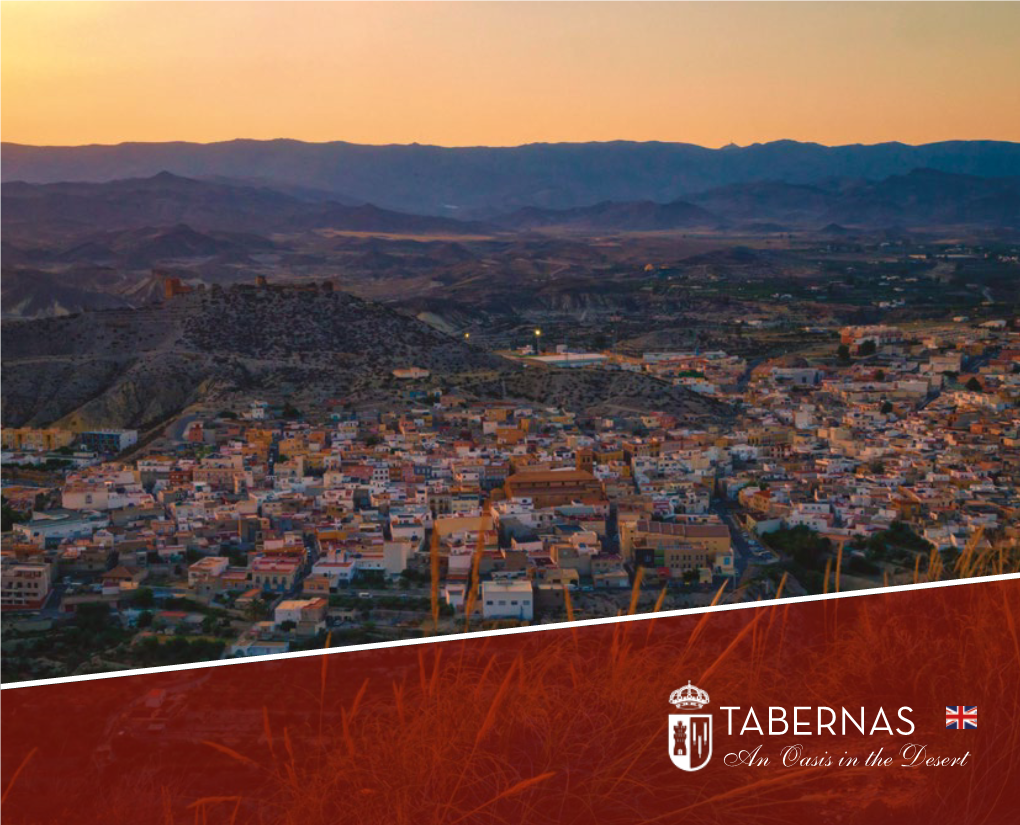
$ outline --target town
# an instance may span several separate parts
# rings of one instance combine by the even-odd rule
[[[534,343],[498,352],[529,371],[630,371],[699,393],[727,412],[696,424],[655,411],[586,416],[561,407],[506,398],[476,398],[449,388],[413,362],[391,372],[402,401],[388,406],[334,397],[313,409],[298,409],[290,399],[253,399],[228,407],[201,402],[156,431],[3,428],[3,681],[21,680],[663,610],[1016,571],[1020,562],[1020,335],[1015,320],[957,318],[844,327],[814,333],[800,351],[753,361],[725,351],[577,352],[534,329]]]

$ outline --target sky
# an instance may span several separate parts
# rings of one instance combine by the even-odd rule
[[[237,138],[432,144],[454,146],[627,139],[689,142],[712,147],[787,139],[833,144],[962,139],[1020,140],[1020,3],[742,3],[557,3],[31,2],[6,0],[0,6],[0,135],[5,141],[53,145],[179,140],[209,142]]]

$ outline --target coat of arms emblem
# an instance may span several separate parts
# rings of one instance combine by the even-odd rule
[[[669,699],[670,704],[674,705],[680,713],[669,714],[669,753],[671,761],[679,768],[686,771],[697,771],[704,767],[710,759],[712,750],[712,718],[710,714],[690,712],[700,710],[711,701],[707,692],[693,685],[689,681],[686,686],[674,690]]]

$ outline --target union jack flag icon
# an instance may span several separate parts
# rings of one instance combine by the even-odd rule
[[[977,706],[946,706],[946,729],[951,730],[972,729],[976,729],[977,725]]]

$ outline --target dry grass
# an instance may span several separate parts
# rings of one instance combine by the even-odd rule
[[[890,608],[882,600],[855,600],[840,605],[840,624],[813,621],[804,628],[805,611],[831,613],[836,603],[780,607],[738,614],[711,614],[665,625],[653,636],[628,623],[508,645],[477,640],[457,658],[444,657],[440,648],[418,649],[418,678],[396,678],[390,699],[385,692],[340,710],[341,726],[326,736],[339,745],[305,754],[289,747],[274,759],[268,747],[258,769],[277,788],[276,805],[264,811],[264,821],[285,825],[358,822],[433,823],[547,821],[570,822],[620,821],[769,822],[785,820],[801,804],[812,804],[821,821],[910,821],[911,811],[931,809],[933,797],[946,816],[969,810],[964,821],[981,822],[980,812],[992,817],[998,796],[969,787],[973,779],[965,774],[907,774],[858,769],[839,772],[812,768],[766,771],[750,780],[740,772],[709,771],[698,784],[679,781],[662,753],[664,703],[670,689],[690,677],[730,704],[748,704],[762,696],[795,697],[802,704],[876,705],[876,696],[897,696],[885,702],[940,713],[955,673],[983,672],[996,695],[1020,710],[1016,676],[1020,650],[1014,618],[1016,595],[998,587],[962,595],[962,614],[928,594],[916,594],[915,605],[926,604],[926,621],[909,627],[889,622]],[[961,620],[982,645],[941,646],[942,655],[931,657],[939,622],[955,626]],[[989,732],[988,752],[1012,766],[1020,733],[1007,724]],[[877,735],[858,751],[899,746],[894,739]],[[921,718],[926,740],[938,747],[946,737]],[[233,815],[234,795],[218,799],[223,819]],[[225,757],[250,766],[253,756],[219,749]],[[697,635],[709,640],[682,648],[683,641]],[[799,626],[786,627],[795,615]]]
[[[437,825],[532,822],[587,823],[677,822],[761,824],[810,819],[825,825],[890,825],[907,822],[997,823],[1011,821],[1020,799],[1015,780],[1020,763],[1020,728],[1009,721],[1020,716],[1020,586],[1004,582],[674,617],[506,637],[448,641],[369,654],[377,667],[369,678],[363,659],[346,655],[290,660],[271,671],[256,664],[210,670],[192,689],[216,711],[188,718],[190,736],[221,778],[212,792],[193,793],[189,781],[200,768],[164,756],[154,763],[149,740],[136,758],[114,763],[109,787],[85,771],[64,781],[62,804],[82,822],[303,825]],[[980,704],[1004,723],[988,725],[965,743],[979,760],[972,770],[915,771],[769,767],[757,773],[712,767],[691,783],[664,756],[668,693],[690,679],[711,692],[718,730],[725,722],[718,705],[911,706],[921,740],[935,752],[957,753],[963,735],[942,730],[943,704],[949,700]],[[4,814],[12,822],[56,821],[18,814],[45,799],[39,784],[52,774],[47,759],[54,742],[6,761],[13,771],[4,788]],[[916,567],[917,577],[1017,570],[1015,553],[1003,544],[975,542],[965,562],[939,569],[939,553]],[[840,740],[796,739],[811,751],[837,747],[863,756],[879,747],[894,755],[904,738],[881,734]],[[269,683],[249,686],[262,673],[287,680],[272,705],[266,705]],[[208,720],[233,712],[230,739],[208,731]],[[757,738],[727,743],[717,731],[716,748],[755,745]],[[772,756],[793,737],[764,740]],[[54,710],[72,716],[81,712],[69,703]],[[568,617],[574,608],[566,591]]]
[[[456,823],[556,822],[571,825],[626,822],[765,823],[800,821],[809,809],[812,822],[852,825],[933,822],[995,823],[1009,821],[1015,809],[1020,728],[1009,723],[989,725],[965,743],[980,760],[973,770],[916,771],[807,768],[723,769],[720,750],[756,744],[758,737],[726,741],[720,705],[912,706],[920,740],[937,752],[957,752],[962,741],[941,729],[943,706],[950,698],[984,706],[1006,721],[1020,715],[1020,641],[1016,625],[1020,588],[1009,582],[839,600],[831,601],[656,619],[654,634],[639,621],[545,633],[447,642],[375,652],[371,680],[358,658],[291,659],[274,672],[286,678],[285,700],[265,707],[266,686],[240,693],[264,665],[217,668],[194,687],[218,713],[243,712],[228,741],[209,735],[200,715],[192,722],[219,780],[214,791],[188,795],[187,766],[155,765],[155,785],[142,784],[141,758],[116,764],[109,792],[97,794],[95,781],[82,782],[80,794],[81,823],[263,823],[267,825],[449,825]],[[695,782],[677,772],[665,755],[667,696],[689,679],[710,692],[716,712],[716,757]],[[895,753],[903,738],[880,735],[837,740],[774,737],[764,741],[770,756],[794,740],[814,751],[834,747],[864,756],[879,746]],[[8,781],[4,794],[24,805],[35,782],[48,775],[37,757]],[[10,822],[43,821],[11,815]]]

